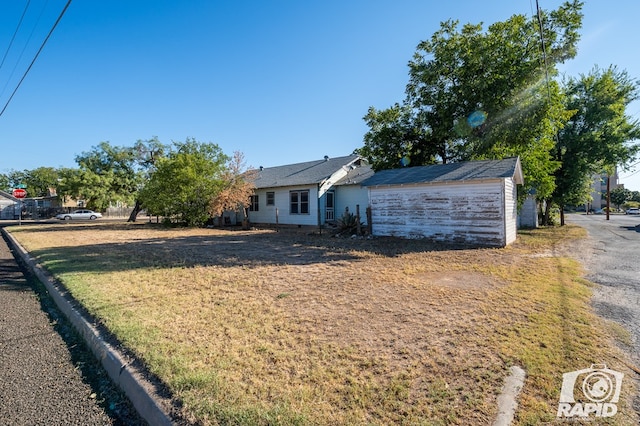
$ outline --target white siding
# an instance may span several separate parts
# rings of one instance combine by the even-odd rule
[[[525,200],[520,210],[519,217],[519,227],[530,228],[536,228],[538,225],[538,218],[537,203],[533,195],[529,195]]]
[[[255,195],[258,195],[259,211],[249,211],[249,219],[251,223],[276,224],[276,208],[278,212],[278,223],[284,225],[307,225],[314,226],[318,224],[318,190],[317,185],[311,185],[309,186],[303,186],[261,189],[255,191]],[[290,191],[294,190],[298,191],[309,190],[309,214],[290,214]],[[275,205],[271,206],[266,206],[267,197],[266,192],[274,192],[275,200]]]
[[[514,179],[504,179],[504,184],[505,188],[504,192],[505,206],[504,214],[505,220],[505,228],[506,240],[504,245],[507,245],[515,241],[517,236],[517,186],[513,180]]]
[[[505,229],[503,179],[487,181],[403,186],[370,187],[369,197],[372,210],[372,229],[374,235],[413,238],[429,238],[440,241],[496,246],[504,246],[506,238]]]
[[[341,218],[344,213],[346,208],[348,207],[350,213],[356,214],[356,206],[359,205],[360,209],[360,220],[363,224],[367,222],[366,213],[366,209],[369,203],[368,198],[368,193],[367,189],[359,185],[344,185],[336,187],[336,197],[335,218],[337,219]]]

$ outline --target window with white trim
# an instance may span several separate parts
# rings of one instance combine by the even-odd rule
[[[290,191],[290,214],[309,214],[309,190],[301,190],[299,191]]]
[[[267,192],[266,195],[266,205],[269,206],[274,206],[275,204],[275,192]]]

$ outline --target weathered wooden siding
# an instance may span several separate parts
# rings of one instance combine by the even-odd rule
[[[440,241],[475,244],[491,246],[504,246],[506,238],[505,228],[503,180],[492,180],[473,183],[455,183],[400,186],[370,187],[369,195],[372,212],[372,230],[374,235],[410,238],[428,238]]]

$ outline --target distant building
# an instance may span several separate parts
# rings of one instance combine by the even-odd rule
[[[602,209],[606,207],[607,181],[608,178],[611,180],[610,191],[618,187],[623,187],[623,185],[618,183],[619,181],[619,177],[616,169],[612,175],[608,177],[606,173],[597,174],[593,175],[593,182],[591,188],[591,196],[592,200],[591,207],[594,210]]]

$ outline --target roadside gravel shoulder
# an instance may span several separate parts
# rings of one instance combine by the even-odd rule
[[[130,404],[114,386],[88,351],[77,334],[53,304],[42,287],[33,276],[23,273],[4,238],[0,238],[0,351],[2,355],[0,365],[0,423],[9,425],[139,425],[144,424]]]
[[[7,243],[15,253],[16,257],[34,277],[34,282],[39,282],[43,292],[47,295],[52,307],[57,310],[60,317],[68,320],[68,324],[84,347],[89,349],[88,353],[96,363],[95,368],[100,370],[104,375],[105,380],[119,392],[123,392],[133,406],[131,410],[132,416],[123,424],[132,425],[143,424],[162,425],[184,424],[184,419],[176,423],[176,419],[180,418],[179,409],[171,398],[164,396],[164,388],[158,385],[152,380],[148,379],[146,371],[140,367],[140,363],[133,360],[118,349],[119,343],[111,341],[76,305],[74,301],[68,298],[65,291],[61,289],[54,279],[33,260],[22,246],[8,233],[2,228],[3,243]]]
[[[636,387],[640,388],[640,268],[636,251],[640,248],[640,224],[628,218],[614,215],[608,221],[602,216],[568,215],[568,221],[587,230],[589,237],[574,242],[568,247],[569,255],[581,262],[585,270],[585,278],[597,285],[593,289],[591,303],[596,314],[615,325],[612,329],[617,346],[628,355],[628,360],[624,363],[637,374],[630,376],[636,383]],[[633,405],[636,412],[640,414],[640,394],[634,398]],[[616,327],[625,331],[616,331]]]

